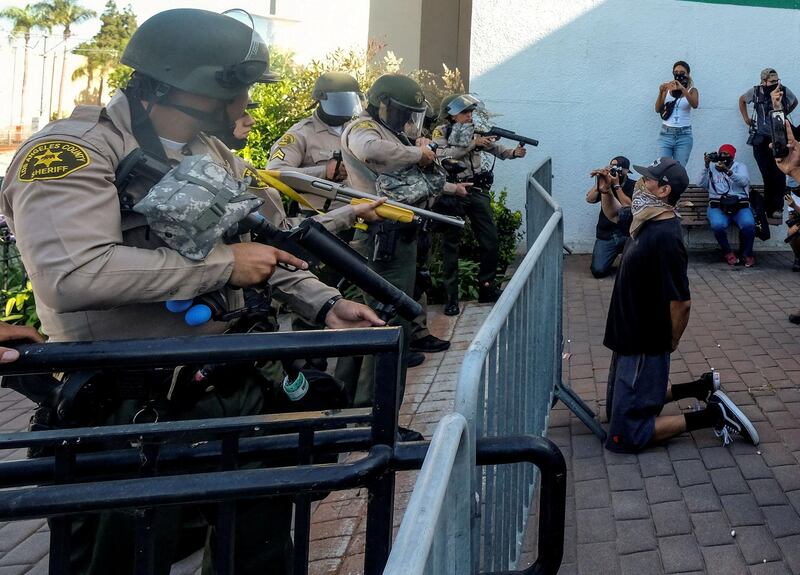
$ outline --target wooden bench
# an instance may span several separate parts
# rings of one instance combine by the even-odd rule
[[[707,212],[709,200],[707,190],[698,186],[689,186],[682,195],[678,203],[678,208],[681,215],[681,222],[682,226],[689,228],[708,226]],[[750,189],[763,194],[763,185],[751,185]]]

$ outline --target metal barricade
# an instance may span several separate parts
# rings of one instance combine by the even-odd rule
[[[463,486],[470,484],[474,466],[470,454],[468,423],[462,415],[456,413],[445,416],[438,426],[416,483],[383,575],[436,575],[441,574],[464,575],[477,572],[472,562],[472,546],[471,525],[474,504]],[[556,446],[547,439],[528,435],[481,439],[476,442],[477,452],[474,463],[479,466],[518,464],[533,464],[541,470],[541,505],[539,509],[538,558],[524,574],[555,574],[560,566],[563,550],[565,504],[566,496],[566,466],[563,456]]]
[[[561,379],[562,252],[563,236],[562,210],[534,176],[550,173],[549,160],[529,174],[526,187],[530,240],[534,238],[525,257],[468,349],[460,372],[456,396],[456,410],[466,417],[475,438],[523,434],[541,436],[545,434],[554,387]],[[538,473],[530,466],[514,465],[500,468],[490,467],[475,470],[471,492],[479,502],[472,530],[474,563],[483,571],[502,571],[515,567],[518,561]]]
[[[265,415],[0,434],[0,449],[47,448],[55,455],[27,460],[0,461],[0,522],[48,516],[51,530],[49,573],[68,575],[72,536],[70,516],[112,510],[135,510],[134,570],[137,575],[152,573],[157,544],[153,532],[154,510],[163,506],[186,504],[216,504],[215,568],[218,574],[234,573],[236,500],[283,495],[295,496],[295,574],[307,573],[311,494],[363,486],[369,490],[364,573],[376,575],[383,569],[391,546],[395,471],[398,465],[419,469],[428,444],[424,443],[396,454],[399,366],[402,341],[400,328],[349,329],[346,337],[339,331],[228,335],[137,340],[20,345],[20,360],[0,367],[2,376],[86,370],[136,371],[190,364],[212,364],[369,354],[376,355],[375,402],[372,409]],[[315,465],[314,455],[354,450],[366,450],[366,456],[351,463]],[[290,466],[264,468],[260,466],[277,458]],[[368,430],[352,424],[369,424]],[[253,469],[245,463],[258,463]]]
[[[551,164],[549,158],[527,176],[528,252],[467,351],[458,380],[455,408],[458,413],[443,420],[433,440],[401,528],[385,574],[506,573],[517,567],[536,485],[542,475],[539,500],[538,559],[525,573],[556,573],[563,554],[564,504],[566,475],[563,458],[557,448],[544,437],[555,386],[561,381],[563,211],[551,197]],[[518,443],[534,442],[530,457],[516,460],[534,462],[500,466],[485,457],[487,442],[509,443],[511,437],[524,437]],[[463,506],[468,502],[472,509],[468,527],[465,522]],[[469,474],[464,469],[464,458],[469,462]]]

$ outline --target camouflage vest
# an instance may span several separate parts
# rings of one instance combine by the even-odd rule
[[[404,169],[378,175],[375,184],[376,192],[379,197],[386,197],[392,200],[410,205],[421,204],[442,192],[445,181],[445,175],[434,164],[434,169],[423,171],[418,165],[413,165]]]
[[[208,255],[219,240],[235,225],[264,202],[247,191],[247,184],[230,176],[225,168],[213,162],[208,155],[185,157],[180,164],[168,172],[133,209],[147,218],[148,225],[167,245],[189,259],[202,260]]]

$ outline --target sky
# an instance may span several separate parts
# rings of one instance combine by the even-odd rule
[[[171,0],[168,5],[162,0],[116,0],[117,5],[120,10],[127,4],[131,5],[139,23],[156,13],[168,8],[197,8],[220,12],[227,9],[239,7],[247,7],[254,12],[268,13],[269,7],[269,0],[252,1],[232,0]],[[96,18],[74,27],[75,41],[90,39],[99,29],[100,23],[99,19]],[[107,0],[80,0],[80,5],[93,10],[99,15],[103,10]],[[0,0],[0,9],[11,6],[23,6],[34,3],[38,0]],[[9,27],[8,23],[4,21],[0,23],[0,29],[4,36],[8,33]],[[55,33],[59,33],[56,28]]]

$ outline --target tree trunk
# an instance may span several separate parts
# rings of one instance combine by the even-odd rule
[[[59,88],[57,106],[57,117],[62,118],[62,103],[65,80],[65,76],[67,64],[67,42],[70,35],[66,30],[63,37],[64,41],[63,54]]]
[[[25,125],[27,124],[25,116],[26,116],[27,78],[28,74],[29,43],[30,38],[30,34],[25,34],[24,38],[25,42],[24,50],[23,71],[21,90],[20,119],[20,124]]]
[[[97,105],[102,105],[102,99],[104,87],[104,81],[105,75],[103,71],[101,71],[100,78],[100,82],[97,97]]]

